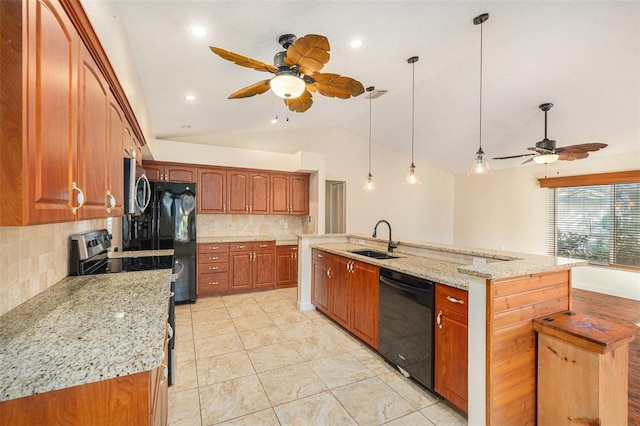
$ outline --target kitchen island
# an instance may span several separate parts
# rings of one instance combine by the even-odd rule
[[[166,420],[166,382],[162,364],[166,362],[166,329],[172,270],[162,270],[68,277],[0,317],[0,362],[3,367],[0,371],[0,424],[34,424],[34,420],[43,424],[100,424],[119,419],[128,424],[150,424],[149,416],[156,404],[163,404]],[[164,401],[156,399],[158,395],[164,395]]]
[[[301,310],[314,309],[311,299],[312,265],[312,248],[423,278],[468,291],[468,419],[470,425],[534,424],[536,417],[536,355],[535,336],[530,319],[571,308],[571,267],[586,265],[585,261],[536,255],[400,240],[393,259],[374,259],[351,252],[357,249],[387,250],[387,241],[362,235],[330,234],[326,235],[300,235],[299,240],[300,262],[298,303]]]

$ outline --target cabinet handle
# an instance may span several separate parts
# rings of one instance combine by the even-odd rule
[[[244,245],[239,245],[235,247],[237,247],[237,249],[243,249],[247,247]]]
[[[249,206],[245,205],[245,212],[249,213],[248,212],[248,207]]]
[[[451,302],[454,303],[464,304],[464,300],[460,299],[457,299],[450,296],[446,296],[446,299]]]
[[[260,248],[265,248],[269,246],[266,244],[260,244]]]
[[[78,191],[77,198],[78,207],[73,207],[71,208],[74,215],[77,211],[79,209],[83,206],[85,201],[84,198],[84,193],[76,184],[76,182],[72,182],[72,184],[71,189],[74,190]]]
[[[217,281],[213,282],[209,282],[208,284],[210,285],[214,285],[214,286],[219,284],[219,282]]]
[[[321,254],[318,254],[317,256],[318,258],[322,258],[325,257]]]
[[[175,296],[175,291],[174,293],[173,291],[169,293],[170,298]]]
[[[226,212],[226,204],[223,204],[223,210],[222,208],[223,212]]]
[[[441,321],[442,322],[441,318],[442,314],[442,310],[440,310],[437,316],[436,321],[438,328],[442,329],[443,325],[442,327]]]
[[[212,250],[216,250],[220,248],[217,246],[210,246],[209,249]]]
[[[170,340],[172,339],[174,334],[174,330],[173,329],[169,323],[167,323],[167,330],[168,340]]]
[[[331,268],[330,266],[327,270],[327,277],[331,278]]]
[[[213,267],[209,267],[209,270],[217,270],[220,268],[216,266]]]
[[[209,260],[216,260],[220,257],[216,256],[212,256],[214,257],[209,257]]]
[[[116,200],[115,198],[109,190],[107,190],[108,203],[107,212],[107,213],[111,213],[112,209],[116,206]]]
[[[294,259],[297,259],[297,253],[294,253]]]
[[[160,383],[160,386],[162,386],[167,378],[168,378],[168,368],[165,364],[161,364],[162,367],[164,367],[163,372],[163,377]]]
[[[290,253],[290,258],[293,259],[293,253]]]
[[[249,205],[249,213],[252,213],[252,207],[253,206]]]

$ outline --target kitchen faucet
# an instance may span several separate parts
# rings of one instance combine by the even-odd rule
[[[380,223],[386,223],[389,228],[388,252],[391,253],[393,252],[393,249],[397,247],[397,244],[392,242],[392,234],[391,227],[390,223],[386,220],[381,220],[376,223],[372,236],[374,238],[378,237],[377,236],[377,228]]]

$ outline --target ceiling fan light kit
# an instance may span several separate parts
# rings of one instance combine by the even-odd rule
[[[419,56],[414,56],[407,59],[408,63],[412,64],[412,113],[411,136],[411,164],[407,173],[405,177],[404,184],[422,184],[422,182],[414,164],[414,138],[415,128],[414,124],[415,114],[415,63],[419,60]]]
[[[483,34],[482,30],[484,22],[488,21],[489,16],[486,12],[474,18],[473,23],[476,25],[480,25],[480,74],[479,97],[479,148],[476,153],[476,157],[473,162],[471,168],[467,174],[468,175],[484,175],[492,173],[488,163],[484,159],[484,152],[481,145],[482,139],[482,94],[483,72]]]
[[[371,149],[372,143],[371,134],[372,112],[371,104],[372,100],[372,92],[376,88],[372,86],[366,88],[366,91],[369,92],[369,159],[368,157],[369,172],[362,190],[376,190],[375,182],[373,181],[373,177],[371,173]]]
[[[305,81],[296,75],[285,73],[281,74],[277,75],[270,80],[270,89],[279,97],[285,99],[294,99],[300,97],[305,90]]]
[[[561,157],[557,154],[541,154],[533,157],[533,161],[537,163],[538,164],[551,164],[555,162]]]

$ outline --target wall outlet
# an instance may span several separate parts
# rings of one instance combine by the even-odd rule
[[[285,230],[288,229],[288,222],[284,222],[283,225],[283,226]]]
[[[364,245],[364,240],[360,239],[358,241],[359,246],[360,245]]]
[[[235,223],[231,223],[230,225],[230,229],[232,230],[236,230],[236,225]]]
[[[486,264],[487,262],[488,261],[484,258],[477,257],[473,257],[473,264],[475,265]]]

